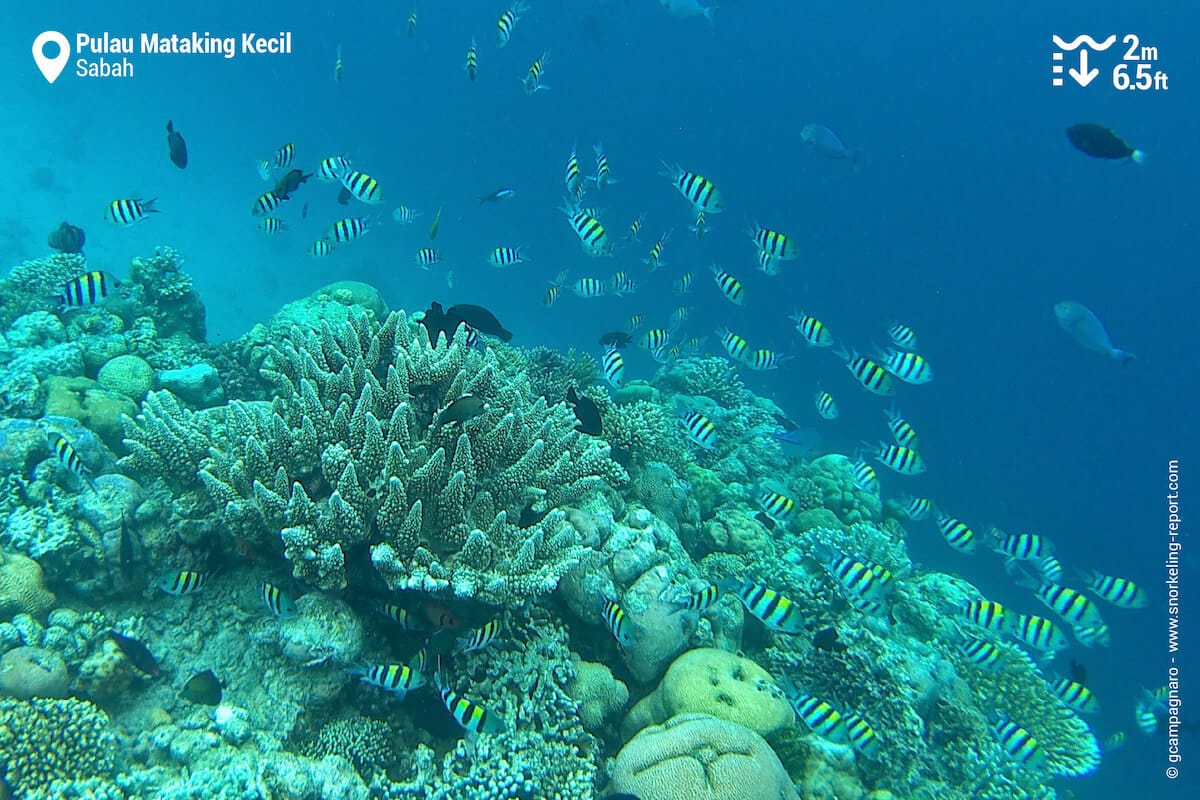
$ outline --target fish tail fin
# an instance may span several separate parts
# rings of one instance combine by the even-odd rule
[[[159,213],[159,209],[153,207],[158,198],[155,197],[148,200],[142,201],[141,203],[143,211],[150,213]]]
[[[1132,360],[1136,359],[1136,355],[1127,351],[1119,349],[1113,349],[1113,358],[1122,366],[1126,366]]]
[[[863,152],[861,148],[856,148],[851,152],[850,157],[851,165],[856,172],[861,170],[861,157]]]

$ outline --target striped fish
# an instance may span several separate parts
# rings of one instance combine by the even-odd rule
[[[1086,647],[1108,647],[1111,643],[1110,634],[1106,624],[1102,622],[1097,624],[1078,626],[1072,628],[1073,635],[1080,644]]]
[[[791,687],[788,698],[794,710],[812,732],[830,741],[843,743],[849,737],[842,716],[831,704]]]
[[[972,664],[986,671],[993,672],[1002,671],[1004,667],[1003,650],[990,641],[967,635],[959,648]]]
[[[852,711],[847,711],[841,714],[848,735],[850,743],[861,754],[873,760],[879,760],[881,752],[881,744],[874,730],[860,715]]]
[[[875,459],[899,474],[910,476],[920,474],[926,471],[926,466],[919,454],[914,450],[910,448],[892,444],[880,443]]]
[[[576,233],[585,252],[591,256],[600,256],[610,254],[614,249],[603,226],[596,218],[577,206],[567,206],[562,209],[566,216],[572,228]]]
[[[880,486],[877,474],[873,467],[865,461],[860,458],[851,464],[851,476],[854,483],[858,488],[870,494],[878,495],[880,491]]]
[[[685,413],[681,420],[690,440],[706,450],[714,450],[718,439],[714,424],[698,411],[692,410]]]
[[[933,379],[933,372],[925,358],[915,353],[893,350],[887,350],[880,359],[884,368],[894,376],[907,383],[916,385],[928,383]]]
[[[1125,744],[1126,734],[1122,731],[1117,731],[1105,739],[1103,743],[1103,752],[1108,753],[1121,748]]]
[[[419,248],[414,257],[414,264],[426,270],[433,265],[441,262],[441,257],[439,251],[434,248]]]
[[[333,252],[333,246],[325,239],[318,239],[312,243],[308,249],[308,253],[314,257],[322,257],[327,256]]]
[[[614,388],[620,388],[624,382],[624,365],[623,358],[618,348],[614,346],[610,346],[603,355],[602,362],[602,370],[606,380]]]
[[[768,254],[771,258],[781,260],[792,260],[799,256],[798,248],[787,236],[779,232],[764,228],[756,224],[748,232],[755,245],[759,250]]]
[[[564,180],[567,191],[573,197],[579,197],[583,184],[583,177],[581,173],[577,156],[576,148],[573,146],[566,165]]]
[[[633,643],[633,633],[632,626],[622,608],[612,600],[605,599],[600,617],[619,644],[626,647]]]
[[[710,269],[718,287],[725,298],[735,305],[744,305],[745,301],[743,286],[740,281],[714,264]]]
[[[423,623],[414,615],[405,608],[391,603],[382,602],[375,604],[375,610],[396,624],[401,631],[418,631],[424,628]]]
[[[888,327],[887,332],[894,344],[907,350],[911,350],[917,348],[917,336],[911,327],[901,323],[894,323]]]
[[[561,286],[553,283],[543,296],[541,303],[544,307],[549,308],[554,305],[561,291]]]
[[[541,79],[551,51],[547,50],[531,64],[523,81],[524,90],[527,95],[532,95],[541,90],[546,90],[550,88],[541,83]]]
[[[674,332],[683,322],[687,320],[690,314],[690,307],[684,306],[679,306],[671,314],[668,327]]]
[[[1027,645],[1045,653],[1053,654],[1066,649],[1069,645],[1066,637],[1059,628],[1047,619],[1034,615],[1018,614],[1014,620],[1011,616],[1007,618],[1006,623],[1007,632],[1014,637]]]
[[[263,218],[259,223],[257,227],[259,231],[269,234],[277,234],[287,229],[287,225],[280,218],[269,216]]]
[[[523,0],[518,0],[508,9],[502,13],[497,22],[497,47],[502,48],[508,44],[514,29],[522,14],[529,10]]]
[[[109,296],[116,289],[122,285],[119,281],[102,271],[97,270],[85,273],[71,280],[64,284],[57,298],[62,311],[90,306],[100,302]]]
[[[138,199],[117,199],[110,202],[106,209],[105,216],[106,220],[115,225],[125,227],[146,219],[149,213],[159,213],[159,210],[153,207],[158,198],[152,198],[148,200]]]
[[[691,203],[695,211],[702,213],[719,213],[725,210],[723,197],[712,181],[702,176],[684,169],[678,165],[670,165],[663,161],[664,171],[659,173],[671,182],[685,199]]]
[[[695,234],[697,239],[703,238],[709,230],[704,211],[698,211],[694,224],[688,229]]]
[[[745,362],[750,369],[758,371],[763,371],[777,369],[781,361],[786,360],[790,356],[781,356],[769,349],[757,349],[751,353]]]
[[[824,323],[820,320],[801,311],[793,313],[790,318],[795,324],[795,329],[811,347],[829,347],[833,345],[833,337]]]
[[[681,599],[670,601],[670,604],[681,609],[702,613],[712,606],[720,596],[720,588],[716,585],[710,585],[705,588],[692,593]]]
[[[477,44],[475,38],[473,37],[469,48],[466,55],[465,66],[464,68],[468,75],[470,81],[475,81],[477,72]]]
[[[861,355],[855,351],[848,352],[843,349],[838,351],[838,355],[844,360],[847,368],[862,386],[872,393],[883,396],[891,396],[895,394],[895,387],[887,371],[874,361]]]
[[[643,225],[644,215],[640,215],[632,221],[628,229],[625,237],[627,241],[639,241],[639,236]]]
[[[689,272],[685,272],[675,283],[673,287],[673,293],[680,295],[690,293],[693,280],[693,273]]]
[[[887,580],[881,578],[872,567],[858,559],[828,547],[819,547],[814,550],[814,556],[821,561],[827,572],[838,581],[845,593],[864,599],[879,600],[883,598],[889,586],[891,574],[887,571]]]
[[[351,195],[365,204],[374,205],[383,202],[383,193],[377,180],[357,170],[348,169],[341,176],[341,183]]]
[[[440,674],[435,674],[435,682],[444,705],[453,717],[464,729],[473,734],[495,734],[502,733],[507,729],[503,719],[477,704],[456,693],[442,681]]]
[[[289,593],[269,582],[265,581],[258,586],[261,599],[268,610],[277,617],[285,619],[290,619],[296,616],[297,610],[294,600]]]
[[[498,637],[501,627],[500,619],[492,619],[481,627],[469,632],[457,640],[459,651],[463,653],[475,652],[484,649]]]
[[[296,150],[294,143],[288,143],[279,148],[271,160],[270,165],[277,169],[289,167],[294,161]]]
[[[722,345],[733,360],[742,361],[748,349],[748,344],[745,339],[725,329],[717,330],[717,334],[721,339]]]
[[[1100,705],[1091,690],[1079,683],[1066,678],[1059,678],[1049,684],[1051,690],[1063,703],[1076,712],[1082,714],[1090,714],[1099,713]]]
[[[894,407],[884,411],[888,427],[891,432],[896,443],[902,447],[916,450],[919,446],[919,436],[911,424],[905,420]]]
[[[756,258],[759,271],[770,277],[774,277],[780,275],[779,264],[779,260],[774,258],[767,251],[759,250]]]
[[[316,176],[319,181],[328,183],[335,182],[340,182],[342,174],[350,167],[350,163],[349,159],[341,155],[324,158],[320,163],[316,172]]]
[[[252,210],[252,215],[258,215],[267,214],[276,210],[282,203],[285,198],[281,198],[272,191],[267,191],[259,196],[254,203]]]
[[[645,314],[635,314],[627,321],[626,330],[630,333],[636,332],[645,326],[646,322]]]
[[[64,436],[56,431],[49,431],[47,435],[47,442],[54,458],[57,462],[94,490],[95,486],[90,476],[90,472],[69,440]]]
[[[935,510],[936,523],[946,542],[952,547],[962,553],[970,554],[975,552],[977,545],[975,534],[967,525],[956,518],[943,513],[939,510]]]
[[[627,294],[632,294],[636,291],[637,285],[635,280],[624,270],[620,270],[614,274],[611,280],[612,291],[615,296],[623,296]]]
[[[638,340],[638,345],[651,351],[656,351],[662,349],[669,343],[670,337],[670,332],[663,328],[653,328],[646,331]]]
[[[1087,571],[1078,571],[1080,578],[1085,582],[1088,589],[1099,597],[1118,607],[1133,609],[1142,608],[1147,605],[1147,595],[1138,585],[1124,578],[1108,576],[1093,570]]]
[[[1048,581],[1044,581],[1036,585],[1035,593],[1041,602],[1057,614],[1072,627],[1081,628],[1098,626],[1104,624],[1097,605],[1079,591]],[[1019,584],[1028,588],[1033,588],[1035,584],[1022,580]]]
[[[335,243],[346,243],[360,238],[369,231],[371,222],[369,216],[359,218],[346,218],[337,220],[330,228],[326,235],[326,239]]]
[[[987,600],[969,601],[962,609],[962,616],[967,620],[987,630],[997,633],[1004,632],[1007,613],[1005,608],[1001,604]]]
[[[606,294],[606,287],[605,282],[599,279],[591,277],[584,277],[577,280],[572,287],[575,294],[580,297],[589,298],[594,298],[602,296]]]
[[[602,144],[596,144],[593,148],[595,159],[596,171],[595,175],[591,176],[590,180],[595,183],[597,189],[604,189],[607,185],[618,182],[612,178],[609,164]]]
[[[1001,717],[994,723],[993,728],[1002,749],[1009,758],[1023,766],[1035,769],[1041,768],[1046,763],[1046,754],[1036,739],[1026,730],[1005,717]]]
[[[764,586],[745,580],[739,584],[729,581],[720,581],[717,586],[736,594],[749,612],[761,621],[769,628],[787,634],[798,634],[803,632],[803,622],[798,608],[790,599]]]
[[[190,570],[183,570],[167,575],[160,579],[158,586],[162,591],[175,596],[184,596],[189,595],[199,590],[205,585],[207,578],[203,573]]]
[[[1035,562],[1035,566],[1044,580],[1058,582],[1062,580],[1064,573],[1063,567],[1054,555],[1047,555]]]
[[[347,673],[359,677],[361,681],[393,693],[400,699],[404,698],[407,692],[425,685],[426,680],[423,674],[413,669],[410,665],[396,664],[379,664],[352,668]]]
[[[1145,735],[1150,736],[1156,732],[1158,727],[1158,717],[1154,707],[1143,701],[1140,700],[1135,703],[1135,720],[1138,727]]]
[[[757,502],[770,519],[779,525],[786,526],[796,512],[797,504],[793,499],[783,494],[768,489],[761,492],[756,498]]]
[[[1017,534],[1002,534],[998,531],[994,531],[997,541],[996,552],[1006,555],[1018,560],[1037,560],[1053,554],[1055,550],[1053,544],[1047,539],[1038,534],[1031,533]]]
[[[670,238],[672,231],[668,230],[653,245],[646,258],[642,259],[643,263],[647,264],[652,272],[653,271],[666,263],[661,260],[661,255],[666,243]]]
[[[907,495],[901,495],[899,501],[905,514],[910,519],[916,521],[925,519],[929,514],[932,508],[932,503],[928,498],[924,498]]]
[[[522,254],[520,248],[506,247],[495,247],[488,255],[487,260],[491,266],[499,268],[505,267],[520,263],[524,263],[528,260]]]
[[[818,413],[823,419],[830,420],[838,419],[839,413],[835,400],[828,392],[822,391],[818,391],[815,396],[814,400],[816,409]]]

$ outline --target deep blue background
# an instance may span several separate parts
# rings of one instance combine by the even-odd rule
[[[504,2],[238,3],[221,0],[173,12],[144,2],[12,9],[0,35],[6,124],[0,132],[10,189],[0,199],[0,249],[6,264],[44,254],[44,236],[63,218],[86,227],[91,263],[124,275],[129,258],[166,243],[182,250],[208,304],[213,338],[234,337],[285,302],[341,277],[371,281],[399,308],[424,308],[429,299],[487,303],[517,334],[517,343],[586,347],[637,312],[662,325],[679,301],[668,289],[685,268],[697,275],[688,336],[728,326],[752,343],[796,356],[783,370],[746,379],[843,450],[886,436],[880,402],[857,387],[835,357],[803,348],[786,317],[799,307],[824,319],[840,342],[867,351],[894,318],[914,326],[938,377],[929,387],[902,387],[896,402],[921,433],[930,473],[916,480],[883,475],[884,492],[925,492],[974,527],[1040,532],[1057,542],[1064,565],[1093,567],[1137,580],[1156,598],[1148,611],[1104,609],[1115,638],[1111,650],[1073,653],[1088,666],[1105,712],[1095,723],[1100,736],[1126,729],[1130,743],[1076,790],[1083,796],[1165,795],[1163,745],[1136,732],[1131,709],[1138,687],[1162,683],[1165,461],[1182,458],[1187,501],[1197,449],[1196,207],[1198,124],[1194,38],[1200,14],[1177,3],[1069,2],[1054,10],[956,2],[905,4],[732,2],[717,11],[715,24],[671,17],[652,0],[571,3],[535,0],[506,49],[495,48],[495,22]],[[293,55],[134,57],[136,79],[104,83],[66,76],[50,87],[33,70],[28,43],[44,28],[97,33],[293,31]],[[294,228],[274,240],[257,233],[248,208],[264,186],[252,166],[287,141],[296,142],[303,166],[342,152],[384,186],[385,206],[350,212],[383,214],[376,231],[321,261],[303,253],[341,212],[331,187],[309,184],[282,214]],[[1051,35],[1134,33],[1158,47],[1172,86],[1166,93],[1118,93],[1107,82],[1119,48],[1092,59],[1103,74],[1090,88],[1050,87]],[[638,213],[647,215],[642,243],[609,259],[586,258],[559,213],[565,157],[575,143],[586,171],[595,142],[604,142],[618,184],[588,198],[616,237]],[[1030,613],[1042,607],[1008,580],[990,553],[961,558],[927,524],[911,526],[913,556],[930,567],[963,574],[990,596]],[[1140,356],[1124,369],[1076,346],[1056,327],[1051,306],[1060,299],[1080,300],[1103,319],[1116,343]],[[687,204],[657,174],[664,159],[714,179],[729,204],[701,243],[690,237]],[[1149,154],[1143,166],[1093,161],[1070,148],[1062,131],[1079,120],[1108,124]],[[604,278],[623,268],[643,283],[635,297],[580,300],[568,292],[547,312],[538,301],[558,270]],[[758,274],[744,229],[753,220],[789,233],[804,253],[775,279]],[[864,153],[860,170],[812,154],[798,139],[809,121],[829,125]],[[158,196],[162,214],[129,229],[115,230],[98,221],[105,203],[118,196]],[[452,292],[441,269],[422,273],[410,263],[436,208],[445,205],[438,247],[457,278]],[[743,280],[748,299],[743,309],[725,302],[707,274],[715,261]],[[182,173],[167,162],[163,126],[169,116],[187,138],[193,163]],[[497,272],[483,258],[495,245],[525,246],[532,263]],[[527,98],[519,85],[529,64],[547,48],[546,91]],[[810,402],[818,385],[838,397],[842,419],[821,424]],[[661,270],[649,276],[640,261],[655,237],[673,228]],[[462,65],[472,34],[479,40],[479,80],[467,82]],[[417,226],[396,226],[389,211],[400,202],[425,212]],[[481,207],[475,198],[503,185],[517,189],[514,201]],[[657,366],[643,354],[630,354],[629,377],[649,377]],[[338,44],[346,57],[342,85],[331,77]],[[415,39],[404,31],[410,7],[419,17]]]

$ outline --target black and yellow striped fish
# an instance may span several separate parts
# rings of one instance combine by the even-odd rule
[[[1082,684],[1067,678],[1060,678],[1049,683],[1051,691],[1067,706],[1078,713],[1085,714],[1100,713],[1100,705],[1091,690]]]
[[[879,600],[885,595],[890,583],[891,574],[885,570],[888,579],[883,579],[871,566],[858,559],[828,547],[819,547],[814,550],[814,555],[823,565],[829,574],[835,578],[845,592],[863,599]]]
[[[768,255],[773,259],[782,260],[792,260],[799,257],[798,247],[787,236],[779,232],[755,225],[747,232],[757,248]]]
[[[894,408],[884,411],[887,418],[888,427],[891,432],[896,443],[903,447],[915,450],[919,447],[919,437],[916,431],[910,423],[902,417],[900,413]]]
[[[614,601],[605,598],[602,608],[601,618],[619,644],[623,646],[630,646],[633,641],[633,629],[623,609]]]
[[[49,431],[47,435],[47,442],[55,460],[82,481],[94,489],[95,487],[90,476],[90,472],[69,440],[58,431]]]
[[[573,146],[566,165],[564,180],[565,186],[569,194],[574,198],[579,198],[583,185],[583,177],[580,170],[576,147]]]
[[[602,359],[602,370],[606,380],[613,388],[620,388],[624,383],[624,365],[623,358],[619,350],[616,346],[610,346],[605,352]]]
[[[932,509],[933,503],[927,498],[919,497],[908,495],[901,495],[899,501],[904,512],[911,520],[917,521],[925,519]]]
[[[488,255],[487,260],[490,265],[494,267],[500,268],[509,266],[527,261],[521,252],[520,248],[501,246],[493,249]]]
[[[366,234],[370,227],[371,221],[369,217],[347,218],[338,220],[333,224],[326,235],[326,239],[339,244],[356,240]]]
[[[610,166],[602,144],[593,145],[593,150],[595,158],[596,173],[587,180],[593,182],[598,190],[605,188],[607,185],[618,182],[612,178]]]
[[[987,600],[969,601],[963,608],[962,616],[967,620],[987,630],[997,633],[1003,632],[1006,628],[1006,621],[1007,611],[1001,604]]]
[[[911,350],[917,347],[917,336],[911,327],[901,323],[893,323],[888,328],[887,332],[892,341],[898,346],[907,350]]]
[[[842,715],[842,719],[852,746],[863,755],[873,760],[879,760],[881,752],[881,744],[873,728],[858,713],[851,711],[845,711]]]
[[[710,269],[718,287],[725,298],[735,305],[744,305],[745,301],[743,286],[739,280],[714,264]]]
[[[761,621],[769,628],[786,634],[795,635],[803,632],[804,623],[799,610],[795,603],[788,598],[771,589],[748,580],[738,583],[726,580],[718,582],[719,588],[735,593],[749,612]]]
[[[162,591],[175,596],[184,596],[192,594],[202,588],[206,584],[207,576],[201,572],[190,570],[182,570],[165,576],[159,581],[158,586]]]
[[[913,449],[899,445],[880,443],[876,456],[876,460],[901,475],[916,475],[926,471],[926,466],[919,454]]]
[[[320,163],[316,175],[318,180],[324,182],[341,182],[341,176],[350,168],[350,161],[344,156],[338,155],[325,158]]]
[[[702,176],[684,169],[677,164],[673,165],[663,162],[664,170],[660,174],[671,182],[685,199],[691,203],[695,211],[703,213],[719,213],[725,210],[723,197],[712,181]]]
[[[551,88],[541,83],[541,79],[551,51],[547,50],[531,64],[523,81],[524,90],[527,95],[532,95],[541,90],[545,90]]]
[[[476,40],[472,37],[471,44],[466,54],[465,70],[468,75],[470,81],[475,81],[477,72],[477,47]]]
[[[685,271],[675,283],[673,287],[673,293],[680,295],[690,293],[693,280],[693,273]]]
[[[668,230],[653,245],[646,258],[642,259],[643,263],[647,264],[652,272],[666,263],[661,260],[661,255],[666,243],[670,238],[672,231]]]
[[[153,207],[158,198],[152,198],[148,200],[136,199],[117,199],[110,202],[106,208],[105,219],[114,225],[125,227],[146,219],[149,213],[159,213],[159,210]]]
[[[67,282],[62,288],[57,298],[61,311],[86,307],[101,302],[123,284],[103,271],[96,270],[85,273]]]
[[[721,337],[722,344],[726,351],[734,360],[741,361],[744,357],[748,349],[748,344],[745,339],[725,329],[717,330],[717,335]]]
[[[937,525],[944,538],[949,545],[960,552],[967,554],[974,553],[977,546],[975,534],[967,525],[956,518],[943,513],[939,510],[935,510],[935,517]]]
[[[1118,607],[1133,609],[1142,608],[1147,605],[1147,595],[1143,589],[1128,579],[1106,575],[1093,570],[1079,572],[1080,577],[1086,582],[1088,589],[1099,597]]]
[[[1005,627],[1008,633],[1025,644],[1040,651],[1053,654],[1068,648],[1068,642],[1062,631],[1049,620],[1036,615],[1018,614],[1015,619],[1009,616],[1006,621]]]
[[[280,147],[272,159],[271,164],[274,168],[285,168],[291,166],[295,158],[296,148],[294,143],[288,143]]]
[[[510,8],[502,13],[497,23],[497,47],[502,48],[508,44],[515,27],[520,18],[528,9],[523,0],[516,0]]]
[[[683,609],[702,613],[713,605],[720,596],[720,588],[716,585],[710,585],[705,588],[691,593],[684,598],[671,601],[671,605]]]
[[[465,653],[481,650],[497,638],[501,628],[501,622],[498,618],[489,621],[479,628],[469,632],[457,640],[459,651]]]
[[[870,494],[879,495],[880,487],[878,475],[871,465],[859,457],[851,465],[851,474],[854,484],[860,489]]]
[[[322,257],[327,256],[333,252],[333,246],[325,239],[318,239],[312,243],[308,249],[308,253],[314,257]]]
[[[795,329],[810,346],[821,347],[830,347],[834,343],[832,335],[822,321],[799,310],[789,318],[795,323]]]
[[[1079,591],[1044,580],[1036,589],[1036,595],[1043,603],[1073,627],[1092,627],[1104,624],[1097,605]],[[1030,586],[1030,582],[1018,582],[1022,585]]]
[[[757,349],[750,354],[745,363],[753,370],[762,371],[777,369],[781,361],[790,357],[782,356],[769,349]]]
[[[401,631],[416,631],[421,630],[425,627],[417,617],[405,608],[395,604],[384,602],[380,602],[374,605],[376,611],[396,624]]]
[[[814,734],[834,742],[843,742],[847,740],[848,734],[841,714],[830,703],[803,692],[795,691],[788,696],[794,710]]]
[[[435,675],[435,682],[444,705],[459,725],[469,732],[475,734],[496,734],[504,732],[507,727],[502,718],[479,705],[458,694],[444,683],[439,673]]]
[[[297,612],[295,603],[290,594],[272,583],[263,581],[259,586],[260,597],[268,610],[277,617],[288,619],[295,617]]]
[[[825,391],[818,391],[815,395],[814,402],[817,412],[823,419],[830,420],[838,419],[839,411],[832,395]]]
[[[791,498],[781,493],[766,488],[755,499],[767,516],[778,525],[786,526],[797,510],[797,503]]]
[[[251,214],[256,216],[272,212],[278,208],[286,198],[282,198],[273,191],[267,191],[259,196],[254,203]]]
[[[681,421],[688,435],[689,439],[704,449],[711,450],[715,449],[717,442],[717,435],[715,427],[711,421],[697,410],[691,410],[684,414]]]
[[[1004,658],[1002,649],[990,641],[967,635],[959,648],[971,663],[986,671],[995,672],[1001,671],[1004,666]]]
[[[670,332],[663,328],[653,328],[646,331],[638,340],[639,346],[652,351],[659,350],[668,344],[670,340]]]
[[[350,169],[344,171],[340,179],[342,184],[351,195],[365,204],[374,205],[383,202],[383,193],[377,180],[358,170]]]
[[[859,383],[870,392],[883,396],[891,396],[895,394],[895,387],[888,372],[876,362],[853,351],[848,352],[843,349],[837,353],[845,362],[847,368]]]
[[[407,692],[425,685],[426,680],[423,674],[413,669],[410,665],[400,664],[380,664],[358,667],[348,670],[349,674],[359,677],[364,682],[395,694],[398,698],[402,699],[406,696]]]
[[[269,216],[263,218],[258,225],[258,230],[268,234],[276,234],[288,229],[284,221],[276,217]]]
[[[585,252],[591,256],[600,256],[610,254],[612,250],[612,245],[602,224],[593,216],[589,214],[583,209],[576,207],[568,207],[563,209],[572,228],[576,233]]]
[[[585,298],[593,298],[602,296],[606,294],[606,285],[604,281],[593,277],[584,277],[579,279],[573,284],[572,289],[577,296]]]
[[[1046,754],[1036,739],[1026,730],[1005,717],[1000,717],[995,723],[993,728],[1002,749],[1009,758],[1023,766],[1037,769],[1045,765],[1046,759]]]
[[[884,368],[894,376],[907,383],[917,385],[930,382],[933,378],[933,371],[925,358],[915,353],[893,350],[887,350],[880,359]]]
[[[428,269],[431,266],[441,261],[441,257],[438,251],[434,248],[419,248],[414,257],[414,264],[424,269]]]

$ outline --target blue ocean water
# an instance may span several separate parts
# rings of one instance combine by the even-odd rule
[[[1036,530],[1054,538],[1063,564],[1118,572],[1150,588],[1154,601],[1148,611],[1110,616],[1113,650],[1079,653],[1106,708],[1094,724],[1101,735],[1125,729],[1129,743],[1094,776],[1073,785],[1081,797],[1117,797],[1163,783],[1164,743],[1136,733],[1131,709],[1139,687],[1162,684],[1165,662],[1163,580],[1166,462],[1200,453],[1194,411],[1197,294],[1197,61],[1192,44],[1200,13],[1179,4],[1062,3],[1053,9],[940,2],[872,6],[736,0],[716,10],[714,23],[672,16],[653,0],[557,2],[536,0],[506,49],[494,46],[494,24],[503,2],[235,3],[222,0],[199,8],[117,3],[14,8],[0,34],[6,121],[0,135],[10,189],[0,199],[0,249],[7,265],[45,254],[44,236],[64,219],[86,228],[90,263],[122,274],[129,259],[167,243],[182,252],[208,307],[210,339],[234,338],[287,302],[336,279],[362,279],[380,288],[392,307],[421,310],[432,300],[485,303],[525,343],[599,351],[595,339],[640,312],[659,325],[681,301],[669,289],[685,268],[696,275],[687,335],[707,335],[714,354],[720,326],[793,358],[776,373],[746,373],[746,381],[806,425],[818,425],[811,396],[820,387],[837,395],[842,418],[821,428],[827,444],[847,451],[886,435],[878,400],[860,391],[836,357],[804,348],[787,317],[799,308],[824,318],[838,339],[867,352],[897,318],[915,328],[938,377],[931,387],[902,387],[896,404],[920,430],[929,473],[911,482],[884,474],[885,488],[921,491],[977,529]],[[104,82],[70,75],[48,86],[32,67],[28,42],[47,28],[91,33],[291,31],[295,52],[285,56],[134,56],[135,78]],[[253,165],[290,140],[309,170],[324,156],[344,153],[384,186],[383,218],[368,236],[319,261],[304,252],[344,211],[327,185],[305,185],[308,216],[282,211],[292,230],[271,239],[256,231],[249,206],[265,188]],[[1051,35],[1132,33],[1159,47],[1168,91],[1118,92],[1102,77],[1088,88],[1050,86]],[[602,141],[618,183],[589,197],[614,236],[643,213],[642,242],[606,260],[585,257],[560,212],[564,164],[573,144],[588,172],[592,145]],[[992,598],[1037,613],[1036,603],[997,568],[962,559],[925,523],[910,545],[918,562],[966,577]],[[1079,348],[1055,325],[1053,303],[1077,299],[1101,316],[1116,344],[1139,355],[1125,369]],[[658,173],[665,159],[716,181],[729,204],[703,240],[694,240],[688,206]],[[1149,155],[1145,165],[1092,161],[1070,147],[1062,131],[1080,120],[1109,125]],[[583,300],[566,291],[551,310],[539,304],[551,278],[565,268],[574,279],[629,270],[641,283],[633,297]],[[772,279],[758,272],[744,229],[756,221],[797,239],[803,255]],[[860,169],[813,154],[799,140],[807,122],[828,125],[863,153]],[[162,214],[125,230],[107,227],[100,213],[113,197],[156,197]],[[423,272],[411,262],[438,207],[444,208],[437,240],[447,266]],[[748,302],[737,308],[718,295],[707,270],[715,262],[742,279]],[[192,163],[182,172],[167,161],[164,126],[168,117],[187,138]],[[523,247],[532,261],[501,271],[486,265],[485,254],[500,245]],[[531,61],[549,49],[544,91],[527,98],[519,83]],[[656,237],[671,229],[662,268],[649,274],[640,260]],[[644,352],[629,351],[628,376],[650,378],[658,367]],[[468,82],[462,64],[472,35],[479,43],[479,79]],[[413,226],[393,224],[389,210],[402,203],[424,213]],[[481,205],[476,198],[504,185],[517,191],[509,202]],[[344,79],[333,81],[337,46],[344,52]],[[415,38],[405,31],[411,9],[419,15]]]

